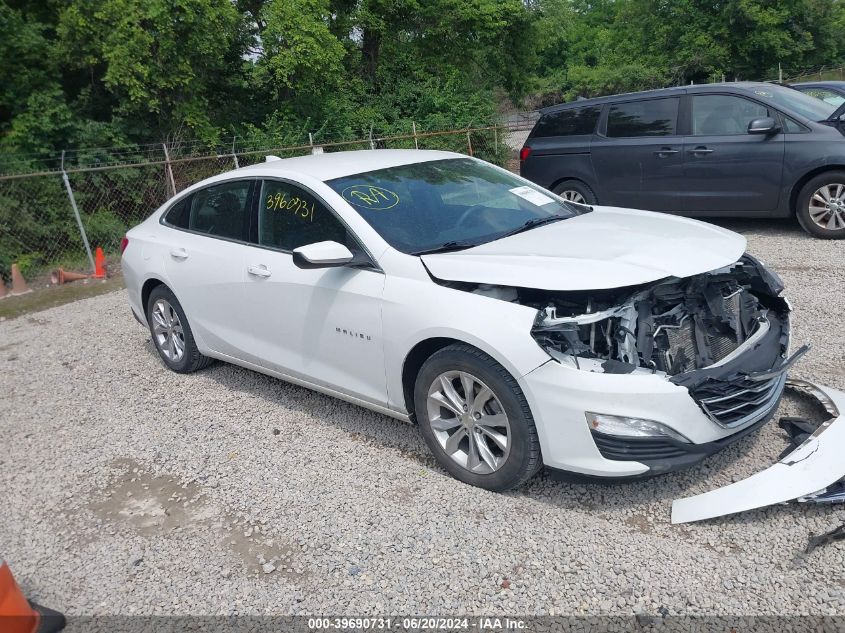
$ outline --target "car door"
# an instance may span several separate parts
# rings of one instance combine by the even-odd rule
[[[677,129],[680,97],[674,96],[615,103],[610,104],[605,118],[591,144],[591,154],[598,187],[596,194],[600,204],[660,211],[677,212],[680,206],[680,191],[683,185],[683,140]]]
[[[165,269],[172,288],[187,315],[193,331],[213,351],[239,359],[252,360],[246,351],[251,338],[244,322],[245,314],[243,283],[245,279],[244,262],[251,214],[251,202],[257,180],[237,180],[217,184],[195,192],[172,207],[164,217],[163,223],[176,230],[168,231],[164,247]]]
[[[684,172],[686,187],[682,194],[684,212],[691,214],[765,213],[777,209],[780,200],[784,152],[784,135],[780,131],[774,134],[748,134],[748,125],[753,119],[778,116],[764,104],[742,96],[733,94],[689,94],[690,134],[684,141]]]
[[[311,191],[286,180],[264,180],[258,202],[256,242],[248,250],[245,265],[246,276],[244,301],[248,307],[252,338],[251,352],[269,369],[335,390],[382,406],[386,404],[386,384],[382,343],[381,305],[385,276],[373,262],[354,266],[302,269],[293,264],[292,251],[297,247],[321,241],[336,241],[344,244],[357,254],[364,253],[363,248],[334,212]]]

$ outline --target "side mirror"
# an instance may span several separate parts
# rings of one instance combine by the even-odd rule
[[[767,135],[774,134],[781,131],[774,118],[769,117],[765,117],[763,118],[755,119],[750,122],[747,129],[748,134],[763,134]]]
[[[346,246],[334,241],[323,241],[302,246],[293,250],[293,262],[298,268],[309,269],[333,267],[340,267],[352,262],[354,255]]]

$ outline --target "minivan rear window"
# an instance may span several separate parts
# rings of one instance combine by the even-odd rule
[[[607,127],[607,137],[633,137],[674,135],[676,131],[677,118],[679,105],[679,98],[674,97],[636,101],[612,105],[608,114]]]
[[[543,115],[538,122],[533,133],[534,138],[558,136],[588,135],[593,133],[601,111],[601,106],[587,106],[589,107],[567,109]]]

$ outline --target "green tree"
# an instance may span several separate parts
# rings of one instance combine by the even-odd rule
[[[232,96],[227,80],[236,75],[242,63],[241,52],[238,48],[239,14],[229,0],[72,0],[60,13],[58,23],[58,49],[68,69],[89,76],[92,89],[105,91],[110,101],[112,115],[120,119],[124,128],[133,135],[143,135],[161,138],[188,129],[191,135],[210,141],[220,134],[220,122],[214,114],[225,99]]]

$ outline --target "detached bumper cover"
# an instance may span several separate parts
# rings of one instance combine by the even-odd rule
[[[845,477],[845,462],[842,458],[842,452],[845,447],[845,414],[845,393],[831,388],[818,386],[803,381],[789,380],[787,385],[806,395],[813,397],[822,405],[831,417],[820,425],[816,431],[797,448],[771,467],[746,479],[707,493],[674,501],[672,507],[672,524],[703,520],[815,496]]]

